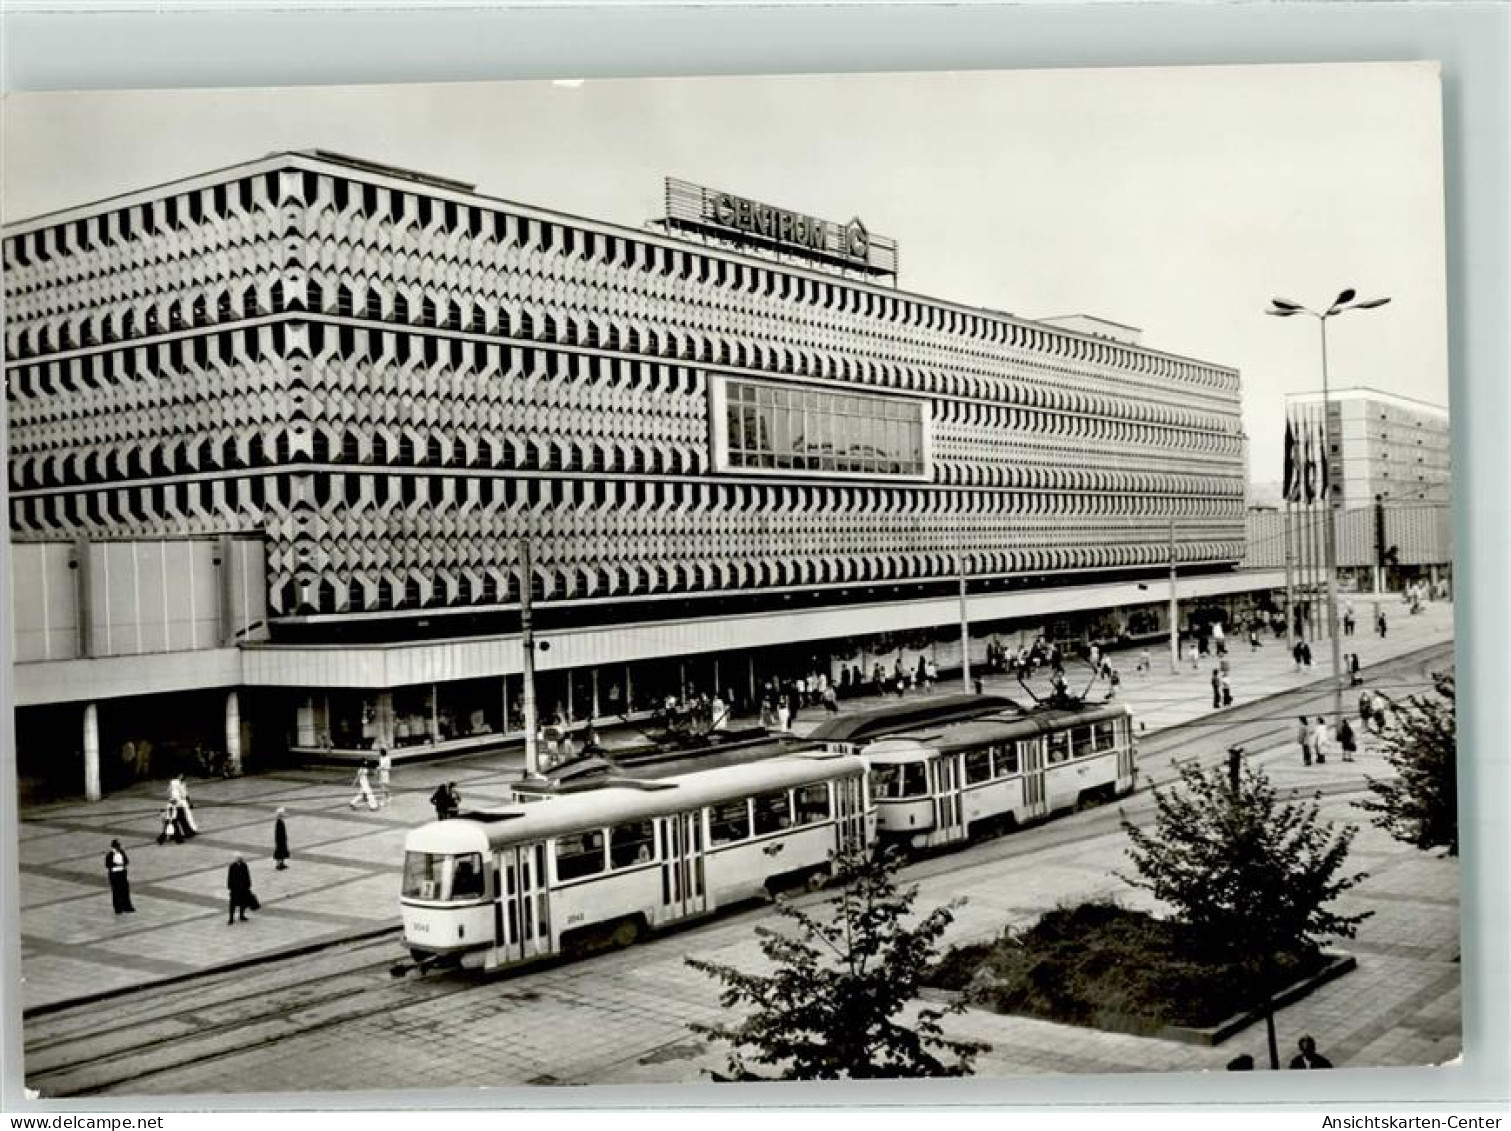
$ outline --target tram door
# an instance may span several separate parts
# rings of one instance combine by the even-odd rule
[[[504,848],[499,855],[499,881],[495,907],[496,935],[504,964],[532,957],[551,953],[550,911],[545,844]]]
[[[1132,732],[1132,724],[1130,719],[1124,718],[1117,721],[1115,733],[1118,748],[1117,759],[1117,791],[1121,792],[1132,789],[1134,784],[1136,749],[1136,740]]]
[[[707,908],[707,899],[701,811],[658,819],[662,851],[662,921],[671,921],[702,913]]]
[[[932,761],[931,768],[934,777],[935,825],[937,841],[950,841],[963,838],[965,834],[961,789],[959,755],[941,754]]]
[[[1048,812],[1045,774],[1046,752],[1046,738],[1041,737],[1018,743],[1019,753],[1023,777],[1024,819],[1030,820],[1045,816]]]
[[[842,851],[862,848],[870,842],[866,825],[865,796],[865,780],[862,775],[834,781],[835,815],[839,846]]]

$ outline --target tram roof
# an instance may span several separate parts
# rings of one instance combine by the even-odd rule
[[[818,750],[784,755],[758,762],[709,769],[673,777],[643,780],[627,779],[593,790],[545,796],[541,799],[474,813],[456,819],[428,824],[410,832],[405,845],[407,851],[452,853],[460,835],[459,826],[482,831],[490,847],[539,841],[546,838],[691,810],[729,799],[825,781],[863,771],[863,763],[854,756]]]
[[[1001,696],[957,693],[902,700],[896,703],[824,721],[807,735],[811,741],[823,743],[861,743],[881,735],[888,735],[923,725],[1007,711],[1023,711],[1014,700]]]
[[[992,743],[1026,738],[1070,727],[1127,716],[1129,711],[1122,703],[1104,703],[1074,708],[1039,708],[1028,712],[1000,713],[946,721],[937,725],[901,730],[878,737],[876,744],[890,742],[909,743],[935,750],[954,751],[973,748]]]

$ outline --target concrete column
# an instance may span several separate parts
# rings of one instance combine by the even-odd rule
[[[318,746],[318,733],[315,701],[313,695],[305,695],[296,709],[296,746],[311,748]]]
[[[239,775],[242,771],[241,727],[238,692],[232,689],[227,693],[225,709],[225,746],[228,768],[232,774]]]
[[[510,732],[510,718],[508,677],[506,675],[501,678],[501,697],[502,703],[501,726],[500,734],[506,734]]]
[[[391,690],[385,690],[377,692],[376,716],[375,721],[377,733],[380,743],[390,749],[394,749],[394,721],[393,698]]]
[[[598,719],[601,715],[600,706],[599,679],[599,670],[595,667],[590,670],[591,696],[591,708],[590,721]]]
[[[83,751],[86,800],[96,802],[102,798],[100,767],[100,759],[97,708],[95,704],[91,703],[85,706],[83,716]]]

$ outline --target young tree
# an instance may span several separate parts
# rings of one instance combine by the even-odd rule
[[[1332,902],[1367,876],[1363,872],[1340,875],[1357,828],[1351,824],[1336,832],[1332,823],[1319,821],[1317,801],[1280,804],[1265,774],[1245,766],[1232,782],[1224,768],[1204,770],[1190,763],[1183,768],[1178,788],[1154,791],[1156,807],[1154,826],[1147,831],[1125,820],[1122,825],[1132,842],[1128,852],[1139,878],[1123,878],[1172,906],[1202,947],[1214,954],[1234,955],[1250,973],[1257,1001],[1266,1016],[1272,1067],[1280,1067],[1271,1004],[1278,955],[1313,949],[1326,937],[1350,938],[1369,913],[1344,914],[1328,909]]]
[[[1434,672],[1435,694],[1414,696],[1392,709],[1392,719],[1383,736],[1383,751],[1396,776],[1386,780],[1365,779],[1373,797],[1358,803],[1358,808],[1372,814],[1371,822],[1399,841],[1426,850],[1443,847],[1451,857],[1458,855],[1457,792],[1456,692],[1454,675]]]
[[[761,949],[774,968],[771,974],[748,974],[726,965],[688,958],[687,964],[723,982],[720,1001],[725,1009],[746,1008],[743,1020],[718,1025],[690,1024],[696,1033],[731,1043],[730,1074],[737,1079],[761,1079],[747,1063],[776,1068],[779,1079],[798,1080],[958,1076],[971,1074],[975,1057],[989,1045],[945,1037],[939,1021],[964,1006],[920,1010],[913,1029],[895,1018],[915,997],[935,958],[936,947],[959,902],[938,908],[909,926],[917,888],[899,889],[895,876],[900,863],[895,854],[872,854],[862,849],[839,854],[833,861],[835,880],[842,887],[824,921],[783,902],[777,912],[800,930],[796,936],[760,926]]]

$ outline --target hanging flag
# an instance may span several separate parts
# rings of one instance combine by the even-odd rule
[[[1287,413],[1284,443],[1284,466],[1283,499],[1288,502],[1294,501],[1297,497],[1299,487],[1296,460],[1296,437],[1291,417]]]
[[[1324,404],[1323,413],[1318,425],[1319,433],[1318,447],[1319,453],[1319,497],[1325,501],[1328,497],[1330,486],[1329,480],[1326,408]]]
[[[1301,501],[1311,505],[1315,500],[1315,457],[1313,437],[1313,431],[1310,426],[1310,421],[1304,420],[1302,438]]]

